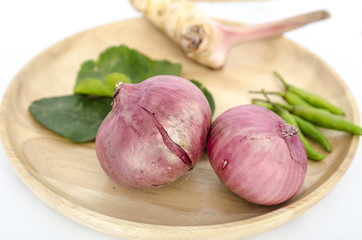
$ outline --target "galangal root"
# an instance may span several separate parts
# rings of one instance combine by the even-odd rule
[[[243,43],[272,37],[280,35],[286,32],[303,26],[307,24],[322,20],[329,17],[329,12],[322,10],[304,14],[281,20],[274,22],[257,25],[226,25],[207,16],[191,1],[181,0],[129,0],[135,9],[143,13],[155,26],[159,28],[178,44],[188,57],[205,66],[214,69],[218,69],[224,67],[229,50],[234,46]]]

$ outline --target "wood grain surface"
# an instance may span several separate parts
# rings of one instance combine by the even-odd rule
[[[262,232],[282,224],[296,217],[314,205],[332,189],[348,168],[354,156],[358,143],[359,137],[337,131],[323,130],[334,151],[330,154],[324,152],[322,148],[313,143],[314,146],[328,156],[321,162],[309,161],[307,176],[304,185],[298,194],[287,202],[276,206],[266,207],[251,204],[231,193],[219,180],[211,168],[206,155],[192,172],[177,182],[162,188],[145,191],[126,189],[113,182],[105,175],[98,162],[95,151],[94,143],[75,144],[49,131],[37,123],[28,112],[28,108],[32,101],[46,97],[72,94],[77,72],[83,61],[96,58],[100,52],[111,46],[125,44],[155,59],[166,59],[183,64],[183,77],[196,79],[204,84],[212,93],[216,102],[215,118],[230,107],[250,103],[252,96],[247,91],[264,88],[268,90],[283,90],[282,86],[272,73],[276,69],[291,83],[326,97],[345,110],[347,119],[359,124],[359,114],[354,99],[344,82],[326,63],[310,52],[289,40],[282,37],[240,45],[232,49],[224,68],[217,71],[207,69],[187,59],[176,45],[144,19],[131,19],[102,26],[77,34],[58,43],[41,53],[21,69],[9,86],[2,101],[1,110],[1,137],[6,152],[15,169],[29,188],[45,202],[64,215],[80,223],[107,233],[129,239],[235,239]]]

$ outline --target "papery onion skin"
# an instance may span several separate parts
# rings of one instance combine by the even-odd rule
[[[222,182],[234,193],[244,199],[252,203],[263,205],[273,205],[281,203],[289,199],[297,193],[302,186],[306,176],[307,166],[307,156],[303,145],[296,131],[295,127],[288,124],[281,118],[273,112],[263,107],[255,105],[242,105],[230,109],[225,112],[215,119],[209,134],[207,142],[207,151],[210,162],[215,172]]]
[[[138,84],[122,84],[113,101],[113,108],[101,124],[96,137],[96,148],[97,156],[102,167],[108,176],[119,184],[129,188],[146,189],[158,187],[172,183],[194,167],[203,154],[207,136],[211,123],[211,112],[210,107],[204,95],[194,84],[187,80],[177,76],[161,75],[147,79]]]

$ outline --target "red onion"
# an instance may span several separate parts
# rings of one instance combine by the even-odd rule
[[[207,146],[207,150],[210,162],[214,170],[222,182],[234,193],[248,201],[256,204],[265,205],[274,205],[286,201],[297,193],[300,189],[305,179],[307,167],[307,156],[303,145],[297,133],[298,131],[297,127],[288,124],[275,113],[263,107],[255,105],[243,105],[228,110],[215,119],[208,138]]]
[[[116,182],[124,186],[141,189],[163,186],[176,180],[193,168],[202,156],[211,122],[211,112],[210,107],[203,93],[191,82],[180,77],[163,75],[150,78],[138,84],[120,84],[115,93],[112,110],[103,121],[96,136],[96,148],[97,156],[102,167],[108,176]]]

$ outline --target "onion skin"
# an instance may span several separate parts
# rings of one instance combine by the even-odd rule
[[[234,193],[244,199],[252,203],[263,205],[273,205],[281,203],[289,199],[299,191],[303,184],[306,175],[307,167],[307,156],[303,145],[297,133],[295,126],[289,125],[275,113],[263,107],[255,105],[242,105],[228,110],[216,118],[210,131],[207,142],[207,151],[210,162],[215,172],[222,182]]]
[[[103,121],[96,136],[96,153],[102,167],[110,178],[121,185],[131,188],[146,189],[163,186],[175,181],[195,166],[203,154],[207,135],[211,124],[211,112],[210,107],[204,95],[194,84],[187,80],[176,76],[161,75],[149,78],[138,84],[123,84],[115,94],[112,110]]]

